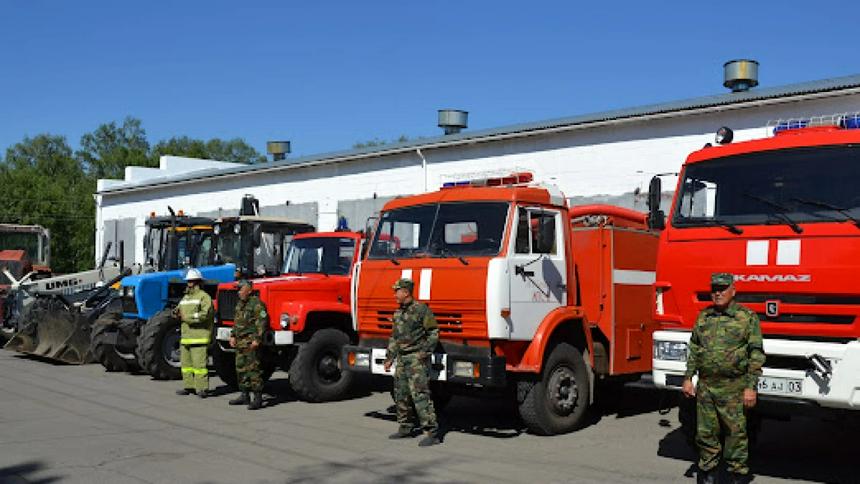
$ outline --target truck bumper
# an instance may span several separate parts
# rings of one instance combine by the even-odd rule
[[[294,344],[294,335],[293,331],[271,331],[266,334],[266,339],[263,344],[267,346],[286,346]],[[233,352],[236,350],[229,346],[229,341],[232,328],[231,326],[220,326],[216,328],[216,340],[221,350],[228,352]]]
[[[811,403],[827,408],[853,410],[860,410],[860,341],[840,343],[805,341],[764,338],[764,351],[768,359],[759,382],[758,393],[768,399],[786,403],[795,402],[802,405]],[[660,388],[680,389],[686,367],[686,361],[671,361],[654,358],[652,375],[655,385]],[[668,331],[657,331],[653,337],[655,346],[663,342],[681,342],[688,345],[690,332]]]
[[[503,357],[492,356],[463,355],[447,353],[433,353],[432,358],[430,380],[486,387],[504,387],[506,383],[505,361]],[[395,366],[386,372],[383,365],[388,351],[384,348],[376,348],[348,345],[343,347],[342,358],[342,366],[352,371],[377,375],[393,376]]]

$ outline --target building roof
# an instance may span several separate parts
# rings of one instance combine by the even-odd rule
[[[611,122],[633,121],[645,117],[674,115],[679,113],[718,109],[730,106],[741,107],[771,100],[781,100],[787,98],[801,98],[839,91],[860,88],[860,74],[855,75],[741,92],[713,95],[683,100],[574,116],[435,137],[417,139],[395,144],[325,153],[280,161],[228,168],[203,170],[189,173],[111,187],[97,192],[102,195],[142,190],[215,178],[221,178],[355,160],[414,151],[418,149],[430,149],[536,135],[549,132],[569,130]]]

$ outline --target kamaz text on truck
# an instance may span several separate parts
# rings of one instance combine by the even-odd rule
[[[350,389],[353,374],[341,371],[340,358],[342,346],[355,341],[350,308],[350,297],[352,269],[361,252],[362,235],[354,232],[300,233],[292,239],[285,257],[283,270],[280,276],[254,280],[253,291],[266,306],[269,317],[269,330],[264,334],[263,365],[266,378],[279,366],[288,372],[291,386],[303,400],[315,402],[343,398]],[[228,345],[238,294],[236,283],[219,284],[216,302],[218,322],[213,360],[218,375],[231,386],[236,386],[234,350]]]
[[[710,304],[709,276],[715,271],[735,274],[736,300],[759,314],[767,359],[758,386],[760,406],[789,414],[804,409],[860,410],[860,262],[860,119],[852,114],[774,123],[768,130],[770,137],[737,143],[726,142],[727,129],[721,129],[722,140],[690,154],[683,166],[671,211],[660,238],[655,291],[655,316],[662,328],[653,335],[653,379],[658,387],[680,388],[686,364],[688,341],[698,313]],[[652,205],[652,219],[663,219],[656,206]],[[659,191],[659,183],[653,180],[651,192]]]
[[[516,395],[520,415],[531,431],[545,435],[571,431],[584,423],[587,408],[593,401],[597,379],[635,377],[651,370],[651,288],[656,260],[657,235],[646,228],[644,214],[617,207],[591,206],[570,209],[563,194],[555,187],[533,184],[531,173],[517,173],[510,176],[452,183],[435,192],[395,199],[384,205],[368,255],[357,270],[354,304],[359,343],[344,349],[344,364],[354,371],[391,375],[383,368],[395,305],[391,284],[403,276],[415,280],[414,297],[430,306],[439,324],[440,344],[432,356],[432,389],[436,402],[445,401],[444,394],[464,393]]]

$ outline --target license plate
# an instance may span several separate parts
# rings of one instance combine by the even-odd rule
[[[760,377],[758,381],[758,392],[768,394],[777,394],[798,395],[802,393],[802,380],[798,379],[781,378],[773,377]]]
[[[223,341],[227,341],[230,339],[231,333],[231,329],[233,328],[227,327],[221,327],[217,328],[217,334],[216,338],[219,340]]]

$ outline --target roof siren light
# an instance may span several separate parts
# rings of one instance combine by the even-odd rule
[[[725,144],[730,144],[733,140],[733,132],[730,128],[723,126],[718,129],[715,136],[715,142],[720,145]]]
[[[530,172],[515,172],[507,176],[497,177],[483,178],[450,182],[445,182],[442,187],[444,189],[460,187],[487,187],[508,186],[523,185],[533,182],[533,174]]]

